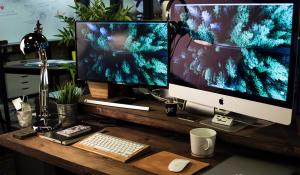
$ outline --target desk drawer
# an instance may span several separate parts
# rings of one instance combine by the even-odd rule
[[[16,84],[26,81],[33,81],[34,78],[35,80],[35,78],[40,76],[38,75],[34,75],[18,74],[5,74],[6,82],[6,83],[10,85],[12,84]]]
[[[39,82],[40,77],[39,75],[35,75],[17,74],[5,74],[6,81],[6,85],[7,93],[8,98],[13,98],[18,97],[24,95],[29,95],[34,94],[39,92]]]

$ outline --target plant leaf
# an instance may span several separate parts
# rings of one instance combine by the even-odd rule
[[[93,0],[95,1],[90,4],[90,6],[86,6],[80,3],[76,2],[74,6],[68,6],[73,9],[74,9],[75,13],[79,18],[79,20],[86,21],[94,21],[115,20],[119,20],[117,21],[124,20],[131,21],[132,19],[130,15],[130,11],[132,7],[128,7],[124,8],[117,4],[113,4],[108,7],[106,7],[103,1],[104,0]],[[67,25],[61,29],[57,29],[59,34],[55,35],[56,36],[60,38],[60,44],[63,43],[67,45],[69,45],[73,40],[74,42],[75,32],[75,22],[77,20],[73,17],[66,16],[62,15],[57,15],[56,17],[61,21],[65,23]]]

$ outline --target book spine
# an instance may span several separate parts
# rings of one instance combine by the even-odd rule
[[[59,140],[48,137],[40,135],[38,136],[40,137],[47,140],[57,143],[61,144],[63,143]]]

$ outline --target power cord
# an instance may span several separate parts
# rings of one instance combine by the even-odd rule
[[[162,97],[159,95],[161,90],[162,89],[153,89],[152,91],[146,92],[148,93],[144,95],[150,95],[157,100],[163,102],[163,103],[170,102],[176,103],[179,105],[177,106],[179,110],[184,110],[186,105],[186,101],[184,100],[173,97]]]
[[[149,91],[149,94],[153,97],[159,101],[164,102],[170,101],[170,99],[163,97],[162,97],[155,93],[160,92],[160,89],[154,89],[151,91]]]

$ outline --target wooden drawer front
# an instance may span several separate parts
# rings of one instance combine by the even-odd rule
[[[34,94],[39,92],[39,79],[40,79],[39,75],[34,75],[16,74],[7,74],[5,75],[6,81],[6,85],[8,98],[13,98],[25,95],[29,95]]]

